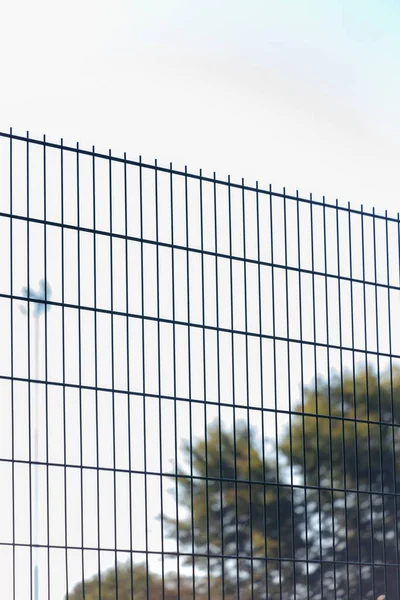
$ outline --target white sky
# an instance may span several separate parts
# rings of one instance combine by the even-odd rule
[[[142,154],[145,161],[173,162],[178,168],[187,163],[189,169],[226,176],[260,183],[315,196],[357,204],[397,213],[397,163],[399,159],[400,105],[400,8],[396,2],[291,0],[205,1],[198,3],[179,0],[114,1],[94,0],[59,2],[41,0],[34,2],[13,0],[0,7],[2,79],[0,128],[46,136],[89,147],[94,143],[101,150],[126,151],[132,159]]]
[[[91,147],[136,158],[140,153],[146,163],[154,160],[194,171],[201,167],[206,175],[216,171],[219,178],[242,179],[278,189],[285,185],[289,194],[298,189],[301,195],[325,196],[329,202],[339,201],[396,214],[399,209],[397,199],[397,163],[400,157],[400,76],[400,8],[388,0],[340,2],[247,0],[194,3],[180,0],[113,1],[85,0],[62,3],[46,1],[14,1],[0,5],[0,51],[1,63],[0,130],[23,134],[28,128],[32,137],[40,137],[46,132],[48,140]],[[25,256],[15,257],[21,268],[14,273],[15,291],[26,284],[24,269]],[[64,582],[52,574],[53,597],[62,600]],[[2,450],[9,447],[7,414],[3,421]],[[79,580],[79,553],[70,571],[71,582]],[[32,273],[33,287],[43,275],[41,264]],[[3,331],[8,327],[9,313],[0,313]],[[88,558],[88,573],[96,570],[95,556]],[[57,273],[57,256],[52,257],[47,267]],[[154,525],[149,541],[159,539],[158,525]],[[25,368],[22,351],[15,368]],[[54,274],[49,278],[57,296],[57,282]],[[55,309],[49,313],[49,320],[55,319],[60,312]],[[0,353],[4,366],[7,349],[4,345]],[[80,520],[69,527],[79,533]],[[43,513],[40,533],[45,541]],[[3,497],[2,511],[11,508]],[[104,565],[112,563],[112,555],[104,558]],[[54,564],[63,564],[62,551]],[[28,553],[18,564],[28,564]],[[24,325],[23,315],[17,315],[22,329]],[[282,353],[282,363],[286,369],[287,357]],[[8,277],[3,277],[1,285],[8,285]],[[41,243],[37,242],[37,253],[42,251]],[[21,524],[25,536],[28,524]],[[158,504],[149,511],[158,513]],[[5,383],[1,393],[8,395]],[[21,586],[21,599],[27,591]],[[6,523],[2,532],[10,533]]]

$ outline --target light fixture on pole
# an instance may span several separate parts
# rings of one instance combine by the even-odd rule
[[[50,308],[47,303],[51,296],[51,288],[46,280],[39,281],[39,290],[36,291],[31,288],[24,287],[21,294],[29,300],[34,300],[33,314],[35,325],[34,335],[35,351],[35,381],[36,381],[34,397],[34,437],[33,460],[35,464],[35,468],[33,472],[34,478],[33,484],[34,492],[33,538],[34,550],[34,592],[33,596],[34,600],[39,600],[39,578],[38,555],[39,521],[39,513],[38,509],[39,495],[38,450],[39,437],[38,418],[39,409],[38,404],[39,355],[39,321],[40,315]],[[27,316],[28,311],[24,306],[20,306],[20,311]]]

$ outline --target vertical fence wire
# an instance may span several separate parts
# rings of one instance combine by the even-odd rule
[[[0,494],[0,510],[9,517],[10,527],[0,526],[0,553],[11,567],[2,576],[8,597],[53,600],[213,599],[238,600],[285,598],[289,600],[396,597],[400,595],[398,527],[400,352],[397,340],[400,264],[400,219],[325,202],[244,184],[175,169],[96,152],[12,133],[0,133],[0,231],[4,233],[0,273],[0,360],[1,412],[0,467],[6,479]]]

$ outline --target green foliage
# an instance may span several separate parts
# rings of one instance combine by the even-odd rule
[[[309,486],[304,502],[307,506],[307,521],[309,536],[308,559],[354,563],[347,568],[337,567],[334,582],[332,568],[328,569],[332,594],[334,584],[337,598],[375,598],[384,588],[386,578],[387,598],[398,598],[397,574],[395,568],[384,573],[383,569],[368,567],[367,563],[395,563],[398,555],[396,534],[398,517],[397,503],[393,493],[398,485],[399,443],[400,389],[400,372],[395,370],[380,377],[370,368],[353,376],[347,373],[342,379],[335,377],[329,382],[320,380],[305,390],[304,409],[296,408],[303,414],[292,417],[291,429],[280,447],[281,452],[292,460],[298,471],[301,483]],[[315,594],[324,580],[322,571],[314,572]],[[355,564],[360,562],[366,564],[362,569]],[[389,493],[384,498],[382,492]]]
[[[256,439],[245,423],[237,422],[235,436],[219,427],[217,423],[208,428],[206,440],[198,441],[191,449],[188,442],[184,449],[189,469],[179,474],[179,510],[180,516],[178,524],[172,519],[165,518],[169,535],[179,538],[180,550],[202,556],[210,555],[212,559],[196,558],[196,565],[205,574],[222,581],[226,597],[240,589],[243,599],[248,593],[259,599],[291,590],[293,586],[293,565],[290,561],[304,543],[301,538],[299,516],[293,509],[292,492],[289,486],[278,485],[276,470],[276,456],[267,457],[263,454],[261,445],[257,446]],[[275,559],[290,559],[286,563]],[[193,480],[188,476],[192,472]],[[191,557],[186,561],[191,564]]]
[[[175,600],[177,596],[178,583],[175,576],[167,574],[163,583],[160,575],[148,572],[145,564],[133,565],[129,562],[118,565],[117,572],[112,568],[101,574],[101,596],[100,593],[99,578],[95,576],[83,584],[78,584],[68,595],[68,600],[100,600],[114,600],[118,597],[118,600],[158,600],[162,597],[166,600]],[[192,600],[193,596],[191,583],[184,578],[180,578],[180,599],[185,600]],[[117,594],[117,583],[118,585],[118,596]]]
[[[226,600],[236,599],[239,588],[241,600],[263,600],[269,598],[328,600],[339,599],[374,599],[386,590],[386,599],[399,598],[396,564],[399,556],[397,531],[399,514],[395,492],[400,486],[399,474],[400,371],[394,370],[380,377],[370,368],[355,375],[333,376],[327,381],[320,379],[304,390],[304,403],[297,405],[289,427],[281,439],[276,453],[267,453],[260,441],[244,422],[236,422],[234,434],[216,423],[208,427],[206,439],[185,444],[183,451],[187,466],[178,473],[178,521],[163,515],[165,534],[178,540],[188,566],[196,568],[195,599],[220,598]],[[133,572],[134,600],[171,600],[178,597],[176,575],[167,575],[163,584],[160,574],[146,573],[145,565],[138,565]],[[118,599],[132,599],[131,571],[129,564],[118,568]],[[115,569],[102,575],[102,600],[116,599]],[[99,600],[98,582],[96,577],[85,583],[85,600]],[[193,583],[184,577],[180,578],[180,599],[193,599]],[[77,586],[69,600],[83,600],[82,586]],[[370,566],[385,563],[394,565],[388,569]]]

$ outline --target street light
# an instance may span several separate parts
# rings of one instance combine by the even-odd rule
[[[36,467],[33,472],[34,476],[33,486],[34,488],[34,511],[33,530],[34,556],[34,600],[39,600],[39,578],[38,555],[39,517],[38,505],[39,497],[39,487],[38,482],[39,476],[38,463],[38,443],[39,439],[38,430],[38,385],[36,382],[34,397],[34,460]],[[33,314],[35,325],[34,335],[35,351],[35,380],[38,381],[39,377],[39,317],[43,314],[50,308],[47,303],[51,296],[51,288],[46,280],[39,281],[39,290],[36,291],[31,288],[24,287],[21,294],[29,300],[34,300]],[[20,306],[20,309],[23,314],[28,315],[28,311],[24,306]]]

